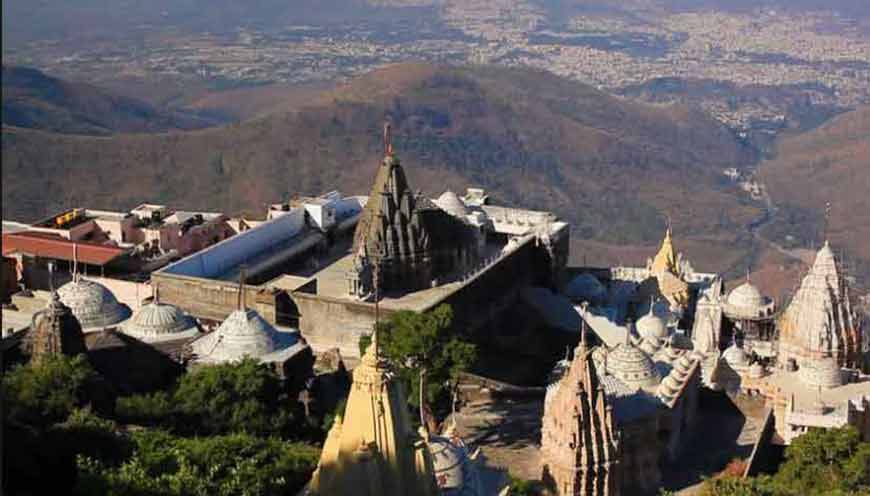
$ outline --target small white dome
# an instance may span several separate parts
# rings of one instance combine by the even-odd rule
[[[654,364],[647,354],[629,342],[618,345],[606,355],[606,371],[630,386],[639,388],[654,386],[659,383],[660,376]]]
[[[60,287],[57,292],[61,302],[68,307],[79,321],[83,330],[97,330],[115,325],[129,318],[130,310],[127,306],[120,304],[110,290],[98,283],[83,279],[79,279],[67,283]]]
[[[658,340],[665,340],[669,334],[667,325],[663,319],[655,314],[651,310],[647,314],[640,318],[636,323],[636,330],[639,336],[644,339],[649,339],[654,338]]]
[[[737,367],[746,367],[750,365],[750,358],[743,348],[734,343],[725,350],[722,356],[726,363],[728,363],[732,368]]]
[[[738,317],[762,317],[767,315],[772,308],[772,300],[762,294],[758,288],[749,282],[746,282],[731,291],[727,297],[725,306],[726,313]]]
[[[446,496],[482,496],[483,492],[477,463],[473,460],[466,446],[459,437],[430,436],[427,446],[432,456],[435,479],[439,489],[439,494]]]
[[[278,350],[294,345],[298,340],[298,334],[284,333],[278,331],[255,311],[251,309],[235,311],[213,332],[195,341],[192,345],[193,350],[200,360],[207,362],[227,362],[240,360],[246,357],[258,358]]]
[[[434,203],[443,210],[456,217],[464,218],[468,213],[468,209],[464,203],[456,194],[449,190],[441,195]]]
[[[121,327],[122,332],[147,342],[176,339],[194,336],[199,332],[193,319],[185,314],[179,308],[172,305],[157,303],[149,303],[141,308],[126,322]]]

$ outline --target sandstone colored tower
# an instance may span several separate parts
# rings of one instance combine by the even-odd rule
[[[432,460],[426,438],[412,431],[407,410],[406,398],[400,384],[394,380],[386,366],[376,355],[377,337],[375,333],[371,344],[353,374],[353,382],[343,418],[337,418],[326,439],[318,467],[314,473],[308,491],[308,495],[333,496],[378,496],[382,495],[403,496],[434,496],[438,493]]]
[[[81,325],[68,307],[61,302],[56,292],[52,292],[50,302],[48,306],[34,315],[30,330],[27,339],[27,343],[31,356],[32,363],[37,364],[41,363],[46,357],[58,354],[73,355],[87,352]]]
[[[597,377],[591,353],[583,339],[575,351],[573,360],[564,376],[548,391],[544,411],[541,448],[544,464],[544,481],[552,485],[558,494],[564,496],[616,496],[620,494],[618,469],[619,447],[611,406]]]
[[[779,360],[783,363],[789,359],[795,359],[798,365],[830,357],[834,358],[840,366],[857,367],[862,366],[862,334],[860,323],[851,306],[849,289],[830,245],[827,241],[817,254],[815,261],[779,322],[780,333]]]

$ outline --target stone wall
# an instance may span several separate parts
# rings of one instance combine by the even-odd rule
[[[373,328],[375,320],[373,304],[343,300],[294,291],[291,296],[299,311],[300,330],[303,336],[316,351],[337,347],[344,357],[360,357],[358,344],[360,336],[369,334]],[[388,318],[390,312],[380,308],[380,318]]]
[[[453,308],[454,324],[470,332],[499,332],[487,325],[495,321],[496,317],[518,300],[520,290],[526,286],[541,286],[550,287],[554,285],[554,273],[548,249],[530,236],[513,251],[505,255],[496,263],[486,268],[463,283],[459,288],[442,299],[434,301],[419,310],[428,311],[442,304],[448,304]],[[358,340],[361,335],[370,333],[374,323],[374,304],[326,297],[297,291],[292,293],[291,297],[299,309],[300,319],[300,332],[316,351],[336,347],[340,349],[343,356],[359,357]],[[390,311],[381,308],[381,318],[388,318]]]
[[[238,307],[239,283],[180,276],[159,272],[152,274],[152,285],[156,286],[159,291],[160,301],[177,306],[194,317],[218,322],[223,320]],[[245,286],[246,300],[247,307],[257,310],[263,318],[271,323],[275,324],[275,292],[256,286]]]

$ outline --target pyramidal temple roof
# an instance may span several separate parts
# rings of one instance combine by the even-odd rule
[[[412,428],[406,406],[406,398],[400,383],[394,379],[384,362],[376,355],[377,338],[375,333],[371,344],[353,373],[353,381],[343,417],[337,417],[325,441],[318,466],[312,477],[308,491],[310,495],[339,495],[372,496],[386,494],[400,496],[435,496],[438,492],[434,475],[434,466],[426,439],[416,434]]]
[[[857,331],[849,299],[848,289],[829,243],[827,241],[817,254],[814,264],[803,279],[799,288],[785,312],[780,324],[781,332],[781,340],[788,348],[801,350],[807,355],[830,353],[836,355],[856,346],[861,341],[853,334]]]
[[[198,339],[192,343],[192,348],[197,357],[197,361],[205,363],[216,363],[237,361],[247,357],[268,360],[272,355],[285,350],[293,350],[301,345],[298,333],[279,332],[254,310],[243,308],[232,312],[216,330]]]

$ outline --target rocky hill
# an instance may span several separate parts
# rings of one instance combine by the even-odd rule
[[[477,185],[490,189],[499,201],[556,211],[574,224],[574,237],[589,237],[613,243],[650,243],[659,239],[668,214],[683,235],[709,238],[730,244],[736,231],[759,213],[722,177],[722,168],[749,164],[755,157],[728,130],[693,108],[639,105],[540,71],[484,67],[452,68],[424,65],[397,65],[380,70],[316,97],[303,109],[273,114],[243,123],[199,131],[153,135],[119,135],[108,137],[74,137],[4,126],[2,141],[3,217],[34,218],[67,202],[107,208],[125,208],[142,201],[159,201],[181,206],[262,213],[263,204],[294,194],[340,189],[348,193],[366,193],[381,155],[381,127],[386,118],[393,122],[396,148],[414,186],[430,194]]]
[[[136,99],[118,95],[88,84],[73,83],[49,76],[35,69],[3,65],[2,70],[2,121],[4,125],[43,130],[69,134],[104,135],[116,133],[147,132],[194,129],[212,126],[226,121],[215,116],[207,117],[205,113],[199,113],[163,110]]]
[[[866,106],[837,117],[819,128],[807,133],[782,140],[778,145],[776,158],[761,165],[761,176],[774,202],[780,209],[775,221],[767,233],[769,237],[780,240],[784,245],[818,245],[824,234],[825,204],[831,202],[831,209],[828,236],[837,248],[846,249],[857,269],[866,274],[870,274],[870,172],[870,108]]]

